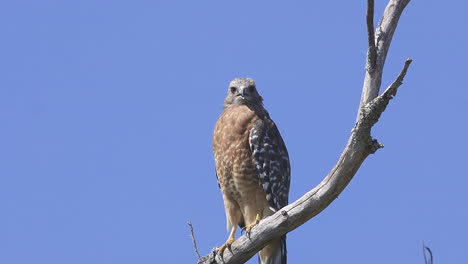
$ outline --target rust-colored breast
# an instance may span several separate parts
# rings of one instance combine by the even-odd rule
[[[250,109],[244,105],[227,107],[218,120],[215,127],[213,138],[213,147],[216,166],[216,170],[220,187],[226,198],[235,200],[241,208],[245,200],[249,198],[249,194],[254,193],[254,188],[259,188],[259,183],[258,172],[252,160],[252,153],[249,144],[249,139],[250,131],[259,117]]]

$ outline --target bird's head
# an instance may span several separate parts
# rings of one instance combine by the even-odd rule
[[[234,105],[251,105],[253,106],[258,105],[262,105],[263,100],[261,96],[258,94],[254,80],[247,78],[236,78],[230,82],[228,90],[227,96],[224,102],[224,107],[228,107]]]

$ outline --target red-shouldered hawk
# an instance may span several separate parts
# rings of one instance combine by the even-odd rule
[[[218,182],[222,192],[227,220],[227,228],[231,231],[227,241],[219,249],[221,256],[227,246],[234,242],[237,226],[244,227],[247,233],[260,221],[288,204],[288,198],[290,182],[290,168],[288,152],[281,136],[276,126],[263,106],[263,99],[257,92],[255,82],[248,78],[236,78],[230,82],[227,96],[224,102],[224,109],[215,126],[213,138],[213,146]],[[259,262],[263,264],[285,264],[287,259],[286,248],[286,236],[282,236],[280,239],[272,241],[259,252]]]

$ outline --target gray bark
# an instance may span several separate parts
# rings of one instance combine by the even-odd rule
[[[388,50],[401,13],[410,0],[390,0],[374,37],[373,18],[373,1],[368,0],[367,22],[369,37],[369,48],[366,65],[366,73],[358,118],[345,148],[335,166],[323,180],[314,188],[296,201],[283,208],[268,218],[261,220],[259,224],[253,228],[250,234],[245,234],[235,241],[230,248],[225,250],[223,256],[219,256],[216,249],[200,260],[198,264],[219,263],[244,263],[272,240],[281,236],[295,229],[318,214],[334,201],[345,188],[356,173],[367,156],[374,153],[383,146],[376,140],[371,137],[371,129],[378,120],[389,102],[393,98],[402,82],[412,59],[406,61],[401,72],[394,82],[378,97],[381,81],[383,68]]]
[[[362,91],[362,95],[358,113],[357,120],[360,118],[362,111],[362,107],[369,102],[379,94],[385,61],[392,39],[400,17],[404,9],[411,0],[390,0],[378,25],[377,30],[374,35],[373,20],[373,0],[368,0],[367,24],[369,45],[366,63],[366,72]]]

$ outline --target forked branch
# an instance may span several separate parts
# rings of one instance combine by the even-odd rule
[[[375,32],[373,26],[373,16],[369,15],[371,7],[373,10],[373,0],[368,0],[367,22],[369,46],[366,63],[366,72],[362,91],[362,95],[356,122],[360,118],[362,111],[362,107],[373,99],[379,94],[385,61],[396,28],[400,17],[404,9],[411,0],[390,0],[379,23]],[[370,45],[374,42],[374,46]]]

